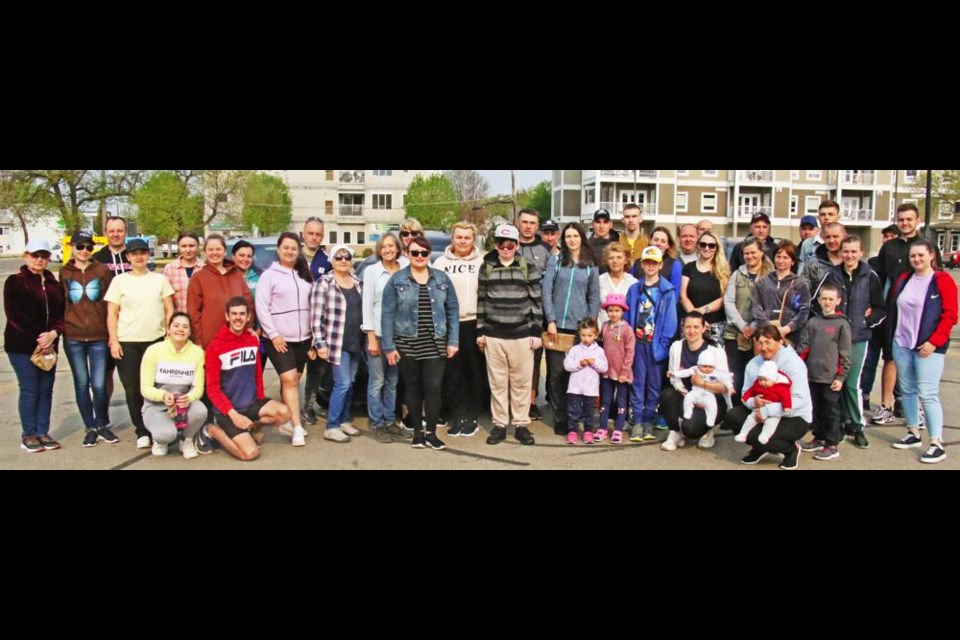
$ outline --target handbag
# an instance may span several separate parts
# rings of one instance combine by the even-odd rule
[[[551,334],[548,332],[542,332],[542,347],[548,350],[560,352],[568,352],[574,345],[575,335],[563,333]]]
[[[37,346],[30,358],[31,362],[41,370],[49,372],[57,365],[57,353],[52,348],[47,352],[39,346]]]
[[[742,333],[738,332],[736,336],[737,347],[739,351],[753,351],[753,339],[745,337]]]
[[[786,300],[792,288],[792,282],[783,296],[782,302],[778,317],[776,320],[772,320],[767,323],[778,328],[782,327],[781,320],[782,316],[785,309]],[[783,340],[787,342],[792,344],[788,338],[784,337]]]

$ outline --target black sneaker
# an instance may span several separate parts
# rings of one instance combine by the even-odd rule
[[[745,457],[741,458],[740,462],[743,464],[752,465],[759,463],[768,453],[759,449],[751,449]]]
[[[507,432],[506,427],[502,426],[494,425],[486,441],[487,445],[494,445],[498,444],[506,439]]]
[[[424,433],[421,431],[416,431],[413,435],[411,446],[415,448],[421,449],[426,447]]]
[[[43,446],[36,435],[31,435],[22,437],[21,449],[30,453],[42,452],[45,450]]]
[[[454,419],[447,432],[447,436],[456,437],[460,435],[464,424],[466,419],[460,418]]]
[[[535,441],[534,437],[526,426],[515,426],[515,437],[522,445],[534,445]]]
[[[921,456],[920,461],[924,463],[937,463],[946,459],[946,454],[943,447],[935,444],[931,444],[927,451]]]
[[[568,430],[566,422],[556,422],[554,426],[554,431],[555,435],[566,436]]]
[[[194,444],[198,453],[202,455],[207,455],[213,453],[213,441],[207,433],[205,425],[195,434],[194,439]]]
[[[862,396],[862,409],[864,413],[869,412],[871,407],[869,394],[864,393]]]
[[[429,447],[435,450],[441,450],[446,448],[446,445],[437,437],[436,433],[429,433],[424,436],[424,443]]]
[[[918,435],[908,432],[906,435],[896,442],[892,444],[893,448],[902,449],[916,448],[922,446],[922,440]]]
[[[310,425],[314,425],[318,424],[319,418],[316,411],[313,406],[309,406],[301,413],[303,421]]]
[[[540,410],[536,404],[530,404],[529,417],[531,420],[542,421],[542,416]]]
[[[794,442],[794,445],[790,452],[785,455],[783,460],[779,466],[782,469],[792,470],[798,468],[798,464],[800,448],[798,444]]]
[[[436,426],[439,428],[446,428],[450,425],[448,419],[444,417],[439,417],[441,418],[438,418]]]
[[[97,434],[99,439],[110,444],[115,444],[120,442],[120,438],[116,435],[107,427],[103,427],[98,430]]]
[[[893,411],[894,417],[902,419],[904,418],[902,402],[900,399],[895,399]]]
[[[854,436],[857,431],[856,430],[852,422],[843,421],[842,426],[842,430],[845,436]]]
[[[867,439],[863,430],[858,430],[853,435],[853,442],[854,446],[860,449],[868,449],[870,445]]]
[[[86,431],[84,438],[82,442],[82,446],[87,447],[95,447],[98,442],[98,433],[96,429]]]
[[[47,434],[38,437],[39,442],[45,450],[53,450],[60,449],[62,445]]]
[[[459,436],[464,437],[470,437],[476,434],[479,430],[479,426],[477,421],[473,419],[465,419],[461,426]]]

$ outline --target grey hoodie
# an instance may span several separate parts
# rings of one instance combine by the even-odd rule
[[[852,362],[851,349],[851,327],[845,316],[836,313],[830,316],[813,316],[808,320],[805,340],[797,346],[800,353],[805,356],[809,382],[826,384],[835,381],[843,382],[850,371]]]

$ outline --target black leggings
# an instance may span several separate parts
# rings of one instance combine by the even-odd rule
[[[405,383],[405,400],[414,431],[419,434],[424,429],[422,420],[426,420],[426,432],[435,433],[442,402],[442,384],[446,358],[431,358],[422,360],[406,357],[401,353],[399,365],[399,376]]]
[[[796,441],[801,439],[811,428],[811,424],[799,417],[783,417],[780,421],[776,431],[766,445],[760,444],[758,439],[762,429],[753,429],[747,439],[747,444],[751,445],[752,450],[773,453],[786,454],[795,448]],[[737,435],[751,410],[743,406],[738,406],[728,412],[724,420],[724,428],[731,430]]]
[[[659,397],[659,414],[664,417],[670,430],[675,431],[680,430],[682,435],[687,438],[700,438],[708,431],[705,409],[695,407],[691,419],[683,419],[682,430],[680,429],[679,422],[682,418],[683,412],[683,396],[670,384],[664,388]],[[717,425],[723,421],[727,411],[726,401],[722,394],[715,394],[717,402]]]
[[[162,338],[152,342],[120,342],[123,355],[122,359],[116,360],[116,367],[125,391],[127,406],[132,424],[134,425],[136,437],[151,436],[144,423],[142,412],[144,401],[140,388],[141,384],[140,372],[142,360],[146,350],[152,345],[162,341]]]
[[[485,356],[476,343],[476,321],[460,322],[459,339],[459,350],[454,358],[447,361],[443,383],[444,416],[448,418],[465,418],[476,420],[489,400],[489,387],[486,368]]]

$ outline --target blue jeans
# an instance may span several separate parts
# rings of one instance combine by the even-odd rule
[[[361,355],[360,351],[354,353],[342,351],[339,365],[332,365],[334,384],[329,403],[327,429],[339,428],[339,424],[350,422],[350,408],[353,384],[358,368]]]
[[[30,354],[8,353],[9,359],[18,379],[19,389],[19,398],[18,407],[21,424],[22,436],[40,436],[47,435],[49,431],[52,403],[53,387],[55,379],[56,366],[49,372],[42,371],[30,361]]]
[[[921,358],[918,353],[894,343],[893,354],[897,369],[897,379],[902,391],[902,402],[905,420],[908,427],[916,428],[919,423],[919,410],[918,397],[923,406],[930,438],[942,439],[943,423],[943,414],[939,396],[939,385],[943,372],[945,359],[944,354],[934,353],[925,358]]]
[[[368,372],[367,407],[369,417],[374,428],[381,428],[394,422],[396,415],[397,386],[400,369],[396,366],[389,366],[384,355],[372,356],[366,352]]]
[[[78,407],[86,429],[93,430],[105,427],[108,408],[108,401],[106,389],[106,370],[109,354],[107,341],[82,342],[69,340],[64,340],[64,348],[71,368]]]

